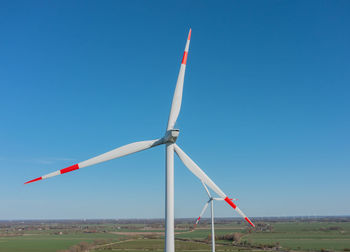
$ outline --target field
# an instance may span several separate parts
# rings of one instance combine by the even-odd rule
[[[163,251],[164,245],[163,229],[163,220],[148,220],[140,221],[128,220],[118,221],[114,220],[106,221],[53,221],[37,222],[33,221],[15,222],[0,222],[0,252],[20,252],[89,251],[126,251],[130,252],[143,251]],[[350,251],[350,218],[342,218],[294,219],[261,219],[255,220],[257,227],[254,231],[239,221],[230,219],[218,219],[216,226],[216,251]],[[211,251],[210,234],[210,225],[206,219],[193,230],[192,226],[193,220],[176,220],[176,251],[188,252],[201,251]]]

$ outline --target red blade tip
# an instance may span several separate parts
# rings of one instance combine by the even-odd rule
[[[42,177],[38,177],[38,178],[25,182],[24,184],[27,184],[41,180],[42,180]]]
[[[251,226],[255,228],[255,226],[250,220],[248,217],[245,217],[245,219]]]
[[[188,36],[188,40],[190,40],[191,36],[191,28],[190,28]]]

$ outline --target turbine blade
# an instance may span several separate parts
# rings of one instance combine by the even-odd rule
[[[195,162],[186,154],[183,151],[178,145],[174,144],[174,150],[185,165],[191,172],[203,182],[207,185],[215,192],[221,197],[224,198],[226,197],[225,193],[203,172]]]
[[[25,184],[31,183],[37,181],[55,176],[69,172],[86,167],[94,165],[100,163],[113,159],[128,155],[133,153],[148,149],[164,143],[163,139],[155,139],[157,140],[142,141],[129,144],[115,149],[95,157],[79,163],[54,172],[48,174],[29,181],[25,182]]]
[[[181,64],[179,73],[173,98],[172,103],[171,109],[168,122],[167,130],[173,129],[174,127],[180,111],[182,99],[183,87],[185,73],[187,60],[191,34],[191,30],[190,28],[187,41]]]
[[[240,214],[238,215],[241,215],[252,227],[256,227],[255,226],[247,216],[238,208],[236,204],[234,204],[232,200],[228,197],[227,196],[224,200],[234,209]]]
[[[202,182],[203,186],[205,189],[209,197],[210,199],[211,197],[211,195],[207,187],[203,181]]]
[[[212,180],[208,177],[192,159],[186,154],[183,151],[178,145],[174,144],[174,149],[177,154],[182,161],[189,170],[202,181],[207,185],[221,197],[234,209],[238,212],[238,214],[242,216],[251,226],[255,227],[255,226],[250,220],[233,202]]]
[[[207,202],[204,206],[199,216],[196,221],[195,226],[199,223],[200,220],[208,206],[209,202]]]

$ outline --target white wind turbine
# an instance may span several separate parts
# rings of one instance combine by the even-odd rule
[[[197,219],[195,224],[194,227],[196,227],[199,222],[201,218],[205,212],[209,204],[211,205],[211,229],[212,247],[212,252],[215,252],[215,237],[214,218],[214,208],[213,203],[214,205],[214,200],[219,201],[225,200],[222,198],[216,198],[212,197],[207,187],[203,181],[202,182],[203,186],[205,189],[208,195],[209,199],[204,206],[198,218]],[[234,201],[237,199],[231,199]]]
[[[180,111],[184,79],[191,34],[191,29],[190,29],[186,45],[181,64],[170,112],[167,129],[164,136],[161,138],[153,140],[143,141],[128,144],[87,160],[37,178],[24,183],[26,184],[55,176],[93,165],[124,156],[151,148],[159,145],[166,144],[166,173],[165,214],[165,252],[175,252],[174,241],[174,150],[187,168],[196,176],[214,191],[240,214],[247,222],[254,227],[254,225],[249,219],[226,195],[183,151],[179,146],[175,143],[179,134],[179,130],[174,128],[177,119]]]

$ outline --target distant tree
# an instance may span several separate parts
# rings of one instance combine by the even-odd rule
[[[80,249],[80,251],[84,251],[91,247],[91,244],[90,244],[86,242],[82,242],[78,244],[78,245]]]
[[[243,234],[241,233],[234,233],[233,236],[233,241],[237,243],[239,243]]]

